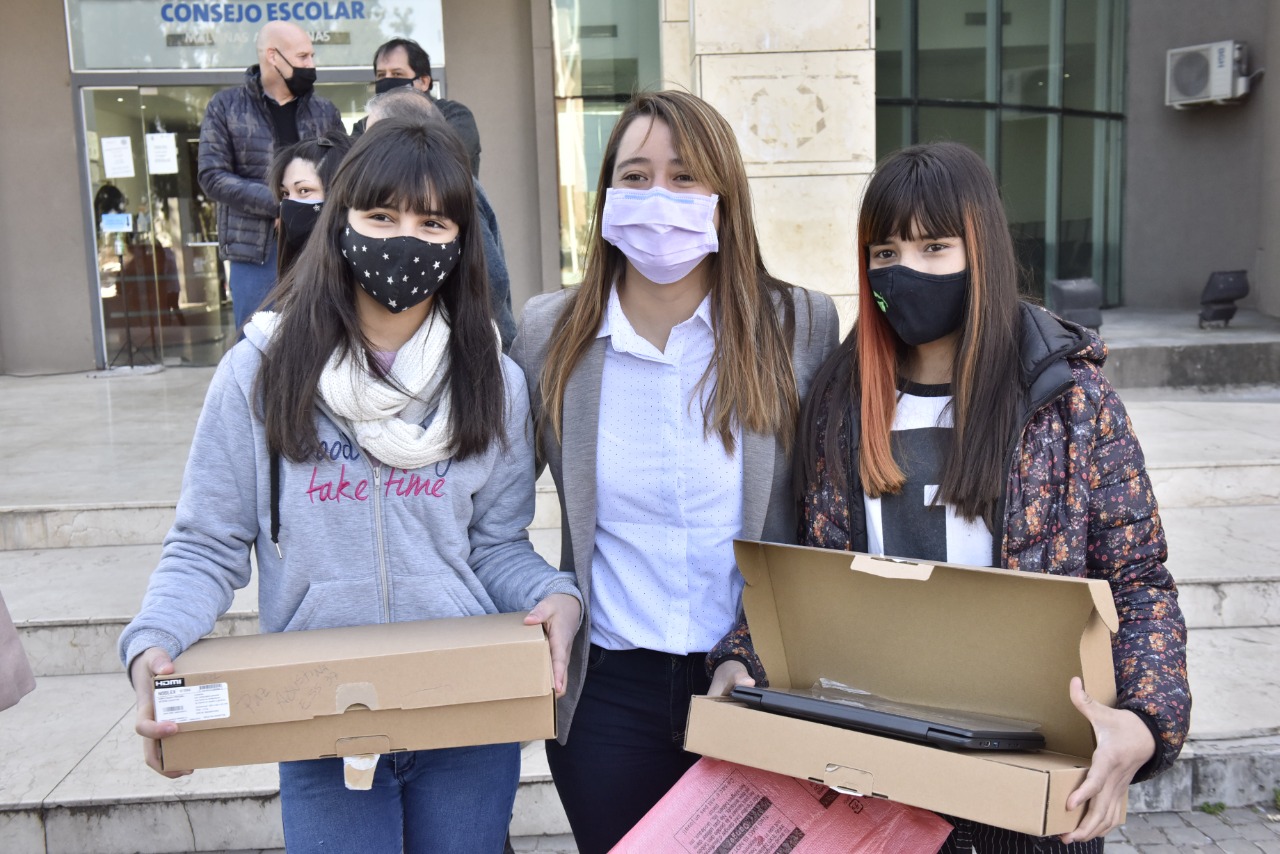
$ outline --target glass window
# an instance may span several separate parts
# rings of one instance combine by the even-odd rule
[[[876,6],[876,77],[877,97],[900,97],[911,93],[905,82],[903,61],[904,49],[905,18],[910,8],[902,3],[881,3]]]
[[[878,156],[917,142],[955,140],[981,153],[997,177],[1020,264],[1027,273],[1024,285],[1033,296],[1043,296],[1046,279],[1090,276],[1103,286],[1107,304],[1119,303],[1121,166],[1122,161],[1125,0],[880,0],[877,6],[879,32],[891,56],[877,60],[877,71],[895,75],[880,88],[902,93],[891,96],[879,92],[877,138]]]
[[[1048,153],[1050,116],[1003,110],[1001,126],[1000,182],[1006,213],[1019,262],[1029,276],[1028,286],[1032,294],[1043,294],[1047,248],[1046,239],[1046,206],[1047,184],[1051,174]]]
[[[1107,93],[1105,87],[1099,88],[1099,84],[1107,80],[1106,65],[1108,58],[1109,21],[1104,13],[1109,4],[1102,0],[1072,0],[1065,8],[1065,43],[1063,53],[1063,107],[1086,110],[1107,110]]]
[[[1050,75],[1059,71],[1050,68],[1050,15],[1054,4],[1045,0],[1004,0],[1003,7],[1007,23],[1002,30],[1001,57],[1001,78],[1002,100],[1005,104],[1028,106],[1049,106]]]
[[[918,97],[930,99],[984,100],[986,93],[987,0],[918,0]]]
[[[1105,198],[1105,189],[1096,181],[1100,177],[1098,137],[1105,134],[1105,120],[1067,116],[1062,119],[1062,175],[1060,199],[1058,261],[1057,277],[1066,279],[1094,277],[1095,216],[1098,212],[1095,206]]]
[[[882,105],[876,108],[877,157],[880,158],[909,144],[913,140],[910,126],[911,110],[905,107]]]
[[[635,90],[660,85],[659,13],[658,0],[555,0],[552,7],[557,134],[562,283],[568,285],[581,280],[604,148],[625,102]]]
[[[959,108],[919,107],[919,113],[917,142],[930,142],[947,140],[963,143],[985,158],[987,154],[986,131],[987,117],[990,111],[983,109]]]

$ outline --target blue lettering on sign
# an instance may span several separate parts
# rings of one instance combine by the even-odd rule
[[[259,22],[265,19],[271,21],[306,21],[352,19],[366,19],[365,1],[356,0],[283,0],[283,2],[253,3],[164,3],[160,9],[161,20],[167,23],[221,23]]]

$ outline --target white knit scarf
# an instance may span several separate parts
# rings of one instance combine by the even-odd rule
[[[322,371],[317,392],[334,413],[350,421],[358,444],[381,462],[403,469],[415,469],[448,458],[454,448],[450,424],[450,389],[445,380],[449,365],[450,324],[445,309],[437,306],[398,352],[387,382],[373,376],[363,350],[355,350],[344,359],[335,351]],[[254,316],[252,323],[269,336],[275,327],[276,315],[262,311]],[[426,429],[420,424],[433,407],[436,413]]]

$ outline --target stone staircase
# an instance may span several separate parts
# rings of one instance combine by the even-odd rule
[[[1168,565],[1178,583],[1180,599],[1189,627],[1188,664],[1193,696],[1191,735],[1178,763],[1167,775],[1131,788],[1131,810],[1185,810],[1207,802],[1242,806],[1271,800],[1280,780],[1280,563],[1275,559],[1280,533],[1280,391],[1264,392],[1261,400],[1251,399],[1249,391],[1227,392],[1218,400],[1141,401],[1151,394],[1171,396],[1167,390],[1127,395],[1130,414],[1145,450],[1171,552]]]
[[[173,782],[144,767],[133,727],[133,695],[115,657],[115,640],[139,601],[173,512],[171,501],[130,502],[113,499],[94,504],[0,508],[0,585],[38,675],[38,690],[0,718],[0,848],[7,852],[157,852],[250,850],[282,847],[276,773],[272,765],[206,770]],[[1272,553],[1280,530],[1280,391],[1260,400],[1165,399],[1159,392],[1124,394],[1147,455],[1171,546],[1171,562],[1191,628],[1189,657],[1195,701],[1191,741],[1173,772],[1131,791],[1134,811],[1184,809],[1209,800],[1238,806],[1268,799],[1280,779],[1280,569]],[[526,748],[512,832],[518,837],[564,834],[568,828],[551,783],[539,743]],[[543,478],[532,536],[536,548],[554,564],[559,552],[559,511],[551,482]],[[241,591],[217,632],[239,634],[256,631],[256,590]]]

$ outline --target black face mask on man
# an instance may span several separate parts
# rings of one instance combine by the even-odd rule
[[[460,259],[462,242],[457,238],[445,243],[436,243],[409,236],[382,238],[368,237],[345,225],[340,238],[340,249],[361,287],[392,313],[401,312],[422,302],[439,290]]]
[[[288,90],[295,98],[302,97],[313,90],[317,77],[317,70],[313,67],[295,67],[285,58],[283,54],[277,51],[277,55],[290,69],[292,73],[290,77],[284,78]]]
[[[927,274],[899,265],[868,270],[868,278],[876,303],[895,332],[904,343],[913,347],[936,340],[958,329],[963,321],[970,288],[969,270],[948,274]]]
[[[375,93],[379,95],[392,90],[405,86],[411,86],[413,83],[413,79],[400,77],[386,77],[376,80],[374,85]]]

